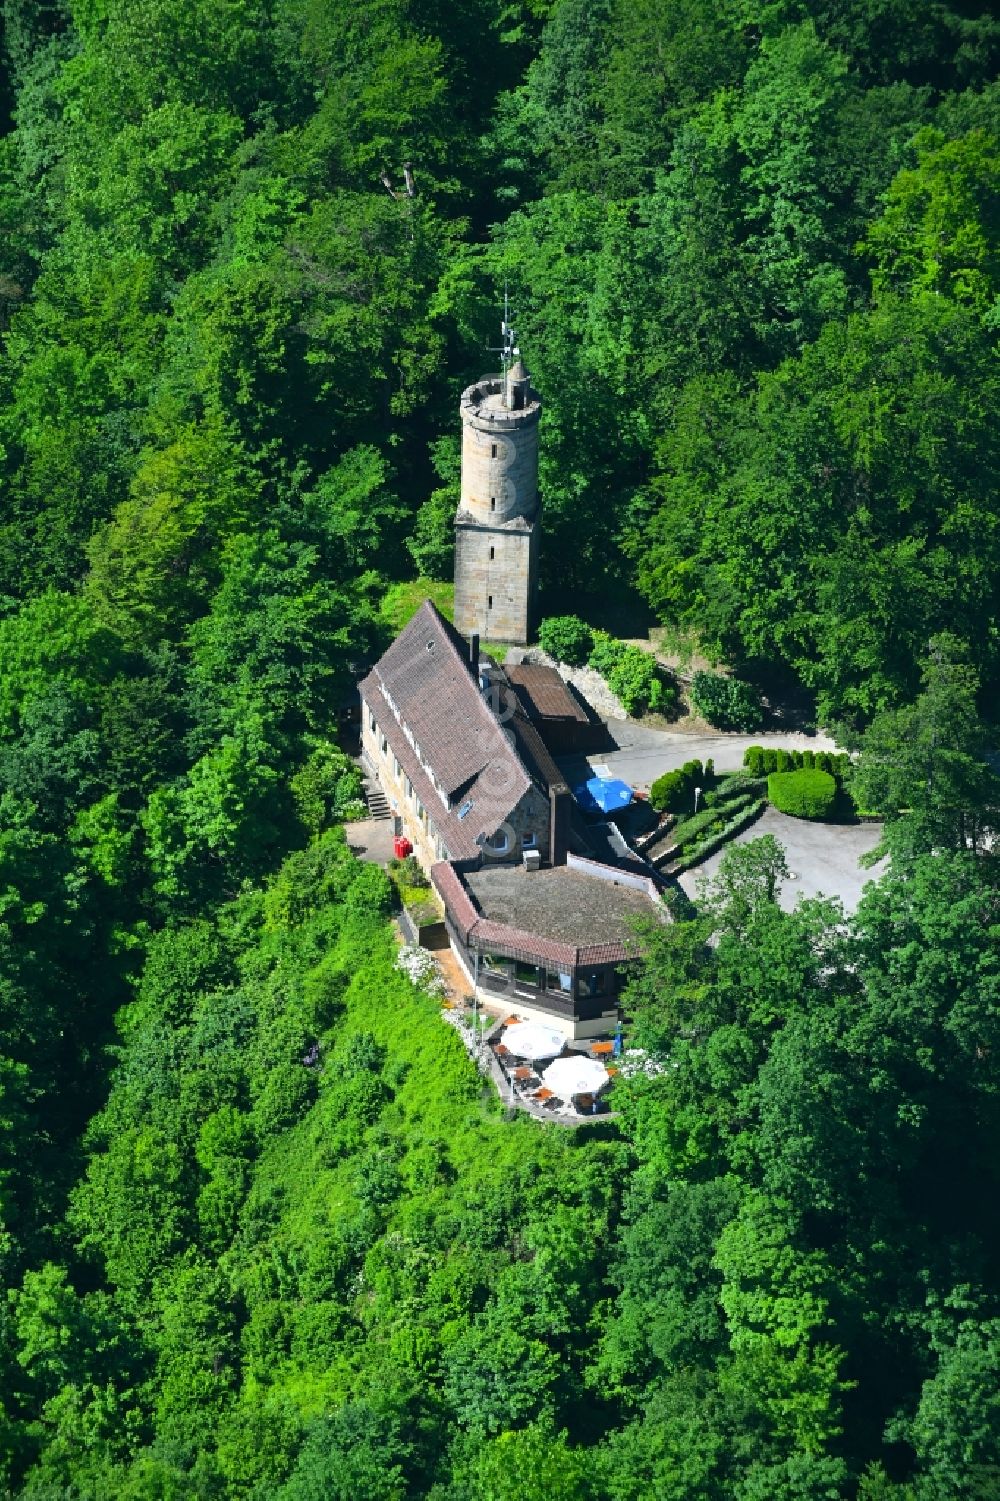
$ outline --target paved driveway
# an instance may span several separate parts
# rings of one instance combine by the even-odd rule
[[[816,751],[832,751],[838,749],[832,739],[824,734],[809,735],[795,732],[762,733],[755,735],[740,735],[711,733],[700,735],[652,729],[627,721],[607,720],[608,728],[618,749],[591,757],[592,761],[609,767],[613,775],[636,787],[647,789],[658,776],[693,759],[702,760],[713,759],[717,773],[742,769],[744,752],[751,745],[770,745],[787,749],[812,749]]]
[[[885,868],[884,861],[870,870],[859,865],[860,858],[878,844],[883,830],[880,824],[833,825],[792,818],[769,807],[753,825],[730,842],[743,843],[765,834],[773,834],[786,850],[787,864],[794,877],[785,884],[780,895],[781,906],[790,911],[801,896],[825,895],[839,898],[849,913],[856,908],[865,882],[878,878]],[[689,896],[696,897],[699,881],[715,874],[727,845],[700,865],[680,876],[679,883]]]

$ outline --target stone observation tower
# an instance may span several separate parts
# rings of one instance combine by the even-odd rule
[[[513,329],[504,321],[504,371],[484,377],[464,391],[461,400],[463,434],[460,505],[456,515],[455,588],[455,625],[465,636],[478,633],[482,639],[526,645],[534,622],[540,521],[537,480],[540,403],[514,341]]]

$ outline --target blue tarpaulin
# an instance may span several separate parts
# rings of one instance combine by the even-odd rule
[[[632,789],[620,779],[592,777],[584,784],[574,789],[574,795],[585,811],[607,814],[619,811],[630,804],[633,796]]]

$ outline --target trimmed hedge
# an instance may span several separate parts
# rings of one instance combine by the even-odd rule
[[[714,766],[711,759],[704,764],[699,760],[690,760],[678,769],[664,774],[653,782],[650,791],[650,805],[657,811],[685,812],[693,811],[694,789],[698,785],[705,793],[712,788],[714,781]]]
[[[824,770],[804,769],[773,772],[768,779],[768,797],[775,808],[789,815],[801,818],[824,821],[831,816],[837,799],[837,784],[834,776]]]
[[[852,757],[847,753],[834,753],[822,751],[786,749],[753,745],[746,748],[743,764],[749,774],[756,777],[802,769],[816,769],[842,779],[850,766]]]

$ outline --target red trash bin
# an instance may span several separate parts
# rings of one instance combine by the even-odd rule
[[[394,854],[397,859],[404,859],[412,853],[413,846],[410,840],[404,835],[398,835],[394,837]]]

